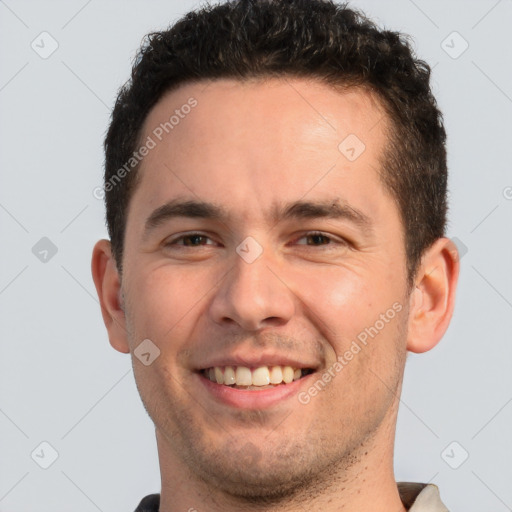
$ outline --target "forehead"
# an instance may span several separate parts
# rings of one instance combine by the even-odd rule
[[[377,191],[385,194],[378,177],[381,157],[386,140],[387,118],[380,103],[372,93],[362,88],[355,88],[339,91],[315,80],[288,78],[245,81],[226,79],[186,84],[166,94],[149,113],[142,128],[141,144],[150,142],[152,147],[141,162],[139,185],[132,199],[136,210],[154,208],[177,196],[189,196],[239,206],[242,217],[263,206],[264,202],[275,204],[279,199],[291,201],[308,194],[310,199],[333,191],[352,194],[352,198],[376,213],[377,209],[370,199]],[[142,204],[137,204],[136,195]]]

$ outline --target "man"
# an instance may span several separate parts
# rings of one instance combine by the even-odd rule
[[[456,246],[445,237],[447,176],[444,127],[429,86],[429,67],[415,58],[400,34],[378,30],[369,20],[347,8],[319,0],[241,0],[191,12],[167,31],[150,35],[135,64],[130,82],[120,91],[106,138],[105,193],[110,241],[100,240],[93,250],[92,271],[110,341],[115,350],[131,354],[135,378],[144,405],[155,425],[161,473],[161,493],[144,498],[136,511],[366,511],[445,511],[436,486],[394,482],[393,451],[396,418],[407,351],[419,353],[432,349],[445,333],[453,312],[459,266]]]

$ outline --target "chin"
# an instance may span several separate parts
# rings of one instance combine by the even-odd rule
[[[233,465],[229,468],[220,468],[216,465],[215,476],[210,481],[226,495],[230,496],[238,501],[252,504],[273,505],[283,501],[288,501],[306,487],[308,483],[307,475],[294,473],[287,468],[282,468],[282,471],[267,471],[263,468],[252,469],[234,470]]]
[[[260,444],[256,445],[248,442],[239,447],[225,446],[223,450],[214,450],[194,451],[195,464],[189,468],[211,488],[216,488],[225,496],[230,496],[234,503],[260,505],[268,507],[295,499],[302,494],[310,492],[325,479],[325,472],[330,473],[333,468],[333,460],[328,460],[318,457],[314,450],[308,451],[307,446],[297,445],[278,448],[267,443],[267,451]]]

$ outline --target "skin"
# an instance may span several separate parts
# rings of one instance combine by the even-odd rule
[[[142,160],[139,183],[129,205],[121,280],[107,240],[98,241],[93,252],[92,271],[111,345],[120,352],[131,353],[136,381],[143,403],[155,424],[162,480],[160,512],[179,510],[218,511],[403,511],[393,473],[393,449],[398,403],[407,351],[425,352],[437,345],[452,317],[459,266],[456,246],[447,238],[438,239],[425,253],[411,291],[407,287],[403,228],[395,202],[377,177],[389,122],[378,100],[369,92],[358,88],[340,92],[314,80],[274,79],[244,83],[226,79],[185,85],[163,97],[146,117],[141,141],[193,95],[199,104]],[[266,408],[245,410],[217,402],[200,382],[196,370],[221,354],[281,353],[314,365],[317,372],[300,390],[305,391],[349,349],[353,340],[398,302],[402,309],[305,405],[294,396]],[[270,219],[273,206],[294,201],[333,201],[340,199],[365,213],[372,223],[371,233],[344,218]],[[223,206],[230,217],[222,220],[178,217],[166,220],[148,233],[144,223],[155,209],[175,198],[213,202]],[[352,163],[338,149],[339,143],[353,133],[366,145],[364,152]],[[235,250],[250,235],[264,250],[257,260],[247,264]],[[150,339],[161,352],[147,367],[133,353],[143,339]],[[198,231],[207,238],[174,239]],[[324,233],[328,238],[309,236],[312,231]]]

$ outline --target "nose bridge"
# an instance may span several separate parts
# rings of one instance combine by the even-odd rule
[[[221,284],[213,300],[211,307],[211,312],[216,323],[225,324],[237,324],[244,329],[254,331],[270,325],[281,325],[289,321],[294,312],[294,305],[293,294],[283,281],[278,278],[272,268],[277,266],[267,251],[262,251],[257,257],[253,259],[255,247],[251,247],[252,242],[248,240],[247,245],[241,244],[237,249],[237,253],[233,260],[233,267]]]

